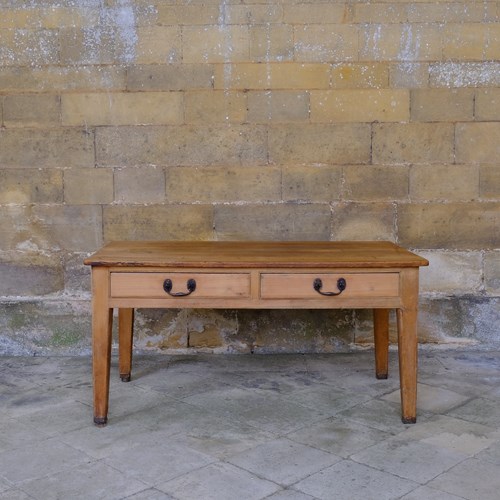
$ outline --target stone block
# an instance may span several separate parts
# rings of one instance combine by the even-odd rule
[[[399,24],[408,22],[408,12],[414,4],[412,3],[392,3],[378,2],[376,3],[358,3],[354,4],[353,15],[352,22],[357,23],[384,24],[398,23]]]
[[[81,129],[52,129],[8,129],[0,130],[0,162],[3,168],[39,168],[62,167],[89,167],[94,166],[94,133]]]
[[[386,63],[337,63],[332,66],[332,87],[345,89],[366,88],[384,88],[389,86],[389,72],[390,66]]]
[[[162,350],[171,350],[186,349],[188,346],[187,323],[188,310],[164,309],[137,309],[134,320],[134,348],[145,350],[157,349]]]
[[[245,93],[236,91],[208,90],[193,90],[184,93],[184,118],[186,123],[196,123],[200,124],[215,123],[242,123],[246,121],[247,113],[247,98]]]
[[[305,62],[329,62],[334,63],[358,60],[359,40],[359,34],[358,27],[354,25],[342,24],[312,24],[310,25],[298,25],[294,26],[295,60]]]
[[[500,122],[487,122],[482,123],[457,123],[456,128],[455,140],[456,142],[456,161],[459,163],[497,163],[500,156]]]
[[[427,88],[429,84],[429,63],[411,62],[398,62],[400,63],[391,64],[389,70],[389,80],[391,88],[402,88],[406,89],[423,88]]]
[[[49,169],[11,169],[5,168],[0,171],[0,204],[19,204],[42,203],[61,203],[63,200],[63,176],[61,170]]]
[[[18,92],[23,91],[41,92],[48,91],[52,92],[59,91],[77,91],[120,90],[125,89],[126,77],[126,68],[122,66],[88,66],[71,66],[13,67],[0,67],[0,87],[4,91]]]
[[[292,61],[294,56],[294,51],[293,30],[291,26],[285,25],[268,24],[259,26],[251,26],[249,31],[250,39],[249,43],[250,59],[253,61],[262,61],[266,62],[275,61]]]
[[[99,127],[96,131],[97,164],[101,166],[135,166],[154,165],[177,166],[227,165],[248,165],[265,164],[267,160],[267,136],[265,128],[261,126],[235,125],[228,126],[224,125],[171,126],[119,127]]]
[[[482,257],[480,252],[466,252],[434,251],[430,252],[422,251],[418,251],[419,255],[429,260],[429,266],[420,268],[420,290],[424,293],[436,293],[450,295],[457,295],[476,294],[481,291],[482,283]]]
[[[85,266],[82,261],[90,254],[88,253],[73,252],[75,253],[66,253],[63,258],[64,289],[65,293],[77,296],[89,295],[91,291],[91,285],[90,266]]]
[[[454,201],[476,200],[479,196],[479,167],[472,165],[452,165],[414,165],[410,167],[410,199],[420,201],[435,201],[439,200]]]
[[[498,87],[500,84],[500,61],[485,61],[481,62],[437,62],[429,64],[429,87],[454,87],[458,88],[463,87]]]
[[[187,347],[194,348],[226,348],[236,340],[239,327],[236,311],[204,310],[194,310],[188,312],[186,324],[187,328]]]
[[[485,253],[484,258],[484,283],[486,292],[493,295],[498,296],[500,295],[500,251],[494,251]]]
[[[366,163],[370,162],[371,146],[370,142],[371,134],[371,127],[367,124],[289,124],[285,125],[276,125],[269,130],[269,156],[271,162],[282,164],[290,163],[295,164],[355,164]]]
[[[193,4],[185,3],[177,5],[171,4],[158,3],[155,7],[157,11],[157,23],[160,25],[169,25],[173,26],[180,25],[210,25],[217,24],[220,14],[220,9],[218,3],[199,3]]]
[[[339,199],[342,181],[342,167],[338,166],[287,166],[282,168],[282,196],[284,201],[294,201],[314,203],[321,202],[330,202]]]
[[[111,203],[113,200],[113,173],[111,169],[89,168],[73,168],[64,171],[64,199],[66,203],[77,205],[91,205]]]
[[[6,29],[0,31],[0,45],[3,49],[0,53],[0,66],[26,66],[30,67],[37,66],[55,65],[59,64],[60,47],[59,30],[51,29]]]
[[[260,92],[252,91],[247,94],[248,104],[248,121],[260,123],[271,122],[288,122],[307,121],[309,118],[309,93],[305,92],[283,91],[274,91]]]
[[[441,27],[437,24],[405,24],[367,24],[362,27],[360,35],[359,59],[363,61],[406,61],[410,62],[435,61],[441,60],[442,40]]]
[[[213,25],[211,26],[185,26],[182,31],[182,58],[183,62],[188,64],[195,63],[215,63],[245,61],[249,61],[249,31],[247,26],[235,25],[223,25],[221,26]]]
[[[442,37],[443,43],[443,59],[448,60],[460,61],[467,60],[476,60],[491,59],[486,54],[488,50],[490,30],[490,26],[486,23],[467,23],[462,20],[458,23],[447,23],[443,28],[443,33]]]
[[[408,18],[409,22],[414,23],[422,22],[427,23],[431,22],[448,23],[479,22],[485,21],[485,16],[488,8],[486,4],[471,2],[440,2],[436,3],[428,2],[412,2],[408,11]]]
[[[320,63],[316,64],[282,63],[240,63],[238,64],[231,64],[217,65],[215,69],[214,88],[219,89],[236,89],[249,90],[284,89],[305,90],[330,88],[330,65]]]
[[[401,245],[412,248],[442,249],[457,250],[476,250],[496,248],[500,245],[500,233],[491,230],[497,226],[500,213],[500,207],[498,203],[457,202],[453,203],[445,203],[403,204],[398,207],[398,240]]]
[[[496,121],[500,115],[500,88],[490,88],[486,89],[476,89],[475,94],[475,119],[479,121]]]
[[[308,24],[341,24],[346,21],[346,7],[341,3],[304,3],[286,2],[283,7],[284,9],[284,22],[295,25]]]
[[[248,167],[172,167],[166,169],[166,198],[169,203],[227,203],[244,202],[249,203],[276,201],[281,200],[281,170],[277,168],[265,167]]]
[[[474,89],[417,89],[411,91],[411,120],[415,122],[443,122],[472,121],[474,118]]]
[[[346,90],[337,90],[311,91],[311,122],[399,122],[408,121],[410,103],[408,90],[396,90],[388,89],[380,90],[364,89]]]
[[[74,93],[62,95],[62,125],[76,126],[81,125],[148,125],[181,123],[183,119],[183,101],[181,92],[128,92],[124,93],[88,93],[82,94]]]
[[[388,164],[393,163],[401,164],[418,163],[452,163],[454,159],[454,128],[452,124],[430,123],[413,123],[405,124],[401,123],[395,124],[390,123],[386,124],[373,124],[372,158],[374,163]]]
[[[394,206],[388,203],[338,203],[333,205],[332,210],[332,240],[338,241],[347,240],[353,241],[358,240],[383,240],[396,241],[395,231],[396,213]]]
[[[107,242],[115,240],[211,240],[213,236],[213,207],[205,205],[150,205],[146,206],[110,206],[104,207],[103,216],[103,222],[104,240]]]
[[[404,200],[408,198],[408,168],[404,166],[366,166],[353,165],[344,167],[343,199],[358,201],[383,201]]]
[[[63,271],[59,261],[60,260],[46,257],[33,259],[34,262],[24,261],[20,255],[16,255],[13,259],[6,258],[2,255],[2,262],[0,262],[0,273],[2,277],[0,281],[0,296],[7,297],[34,296],[60,292],[64,289]]]
[[[3,106],[3,124],[7,127],[46,127],[57,126],[60,122],[61,107],[59,96],[47,94],[38,95],[23,94],[19,95],[9,95],[5,96]]]
[[[138,203],[161,203],[165,201],[165,174],[163,169],[155,166],[150,166],[146,167],[129,167],[119,168],[114,171],[114,193],[115,201],[119,203],[131,204]]]
[[[245,4],[241,3],[227,4],[223,12],[219,17],[219,23],[232,24],[246,24],[250,25],[267,24],[272,24],[281,23],[283,16],[283,6],[276,2],[271,2],[259,4],[256,2],[249,2]]]
[[[172,26],[148,26],[137,28],[137,41],[134,47],[134,62],[138,64],[155,64],[176,63],[181,61],[182,57],[181,27],[174,25]]]
[[[215,210],[215,219],[214,228],[217,239],[222,240],[299,240],[309,241],[318,240],[328,240],[330,236],[330,207],[326,204],[270,204],[268,205],[246,205],[242,206],[226,205],[216,205]]]
[[[487,200],[490,199],[500,199],[500,170],[498,165],[480,165],[480,183],[479,187],[480,191],[480,197]]]
[[[117,28],[110,25],[103,30],[98,26],[89,28],[69,27],[58,30],[60,39],[60,63],[63,65],[84,65],[111,64],[120,63],[120,48],[119,44],[120,40]]]

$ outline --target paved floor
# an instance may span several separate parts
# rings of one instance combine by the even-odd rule
[[[423,350],[420,354],[419,416],[417,425],[402,425],[400,415],[396,354],[391,352],[391,376],[388,381],[374,379],[372,351],[330,355],[253,355],[141,356],[135,359],[132,383],[121,383],[113,363],[109,423],[104,429],[92,425],[90,362],[89,358],[0,358],[0,499],[192,499],[240,500],[265,498],[295,500],[318,499],[431,499],[500,499],[500,352]]]

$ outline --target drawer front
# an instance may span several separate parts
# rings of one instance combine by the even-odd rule
[[[397,297],[399,293],[399,273],[354,273],[350,274],[344,273],[320,273],[316,274],[286,273],[269,273],[261,275],[261,298],[266,299],[335,299],[334,293],[339,297],[352,298],[361,297],[365,298],[374,297]],[[317,279],[322,280],[316,283],[316,290],[314,285]],[[345,288],[340,280],[345,280]],[[321,294],[326,293],[330,295]]]
[[[174,297],[181,300],[185,297],[200,298],[244,298],[250,296],[250,275],[246,273],[234,273],[228,274],[220,273],[137,273],[115,272],[111,274],[111,296],[117,298],[135,297],[144,298],[169,298]],[[169,293],[164,289],[166,280],[170,280],[170,288]],[[195,285],[189,280],[194,280]]]

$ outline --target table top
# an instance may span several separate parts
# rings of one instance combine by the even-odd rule
[[[221,268],[369,268],[416,267],[429,265],[427,260],[391,242],[379,241],[342,241],[338,242],[310,241],[301,242],[291,241],[281,242],[263,241],[116,241],[108,244],[92,255],[84,260],[85,265],[113,267],[117,266],[138,267]]]

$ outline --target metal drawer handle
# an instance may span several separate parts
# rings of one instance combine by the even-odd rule
[[[340,292],[325,292],[321,291],[322,285],[322,281],[320,278],[316,278],[313,283],[313,287],[315,291],[316,291],[320,294],[326,296],[336,296],[341,294],[346,288],[347,284],[345,279],[340,277],[337,281],[337,287],[339,291]]]
[[[171,291],[173,287],[173,284],[171,279],[166,279],[163,284],[163,288],[165,292],[172,296],[177,297],[187,296],[194,292],[196,288],[196,281],[193,279],[188,279],[187,283],[186,284],[188,292],[180,292],[172,293]]]

